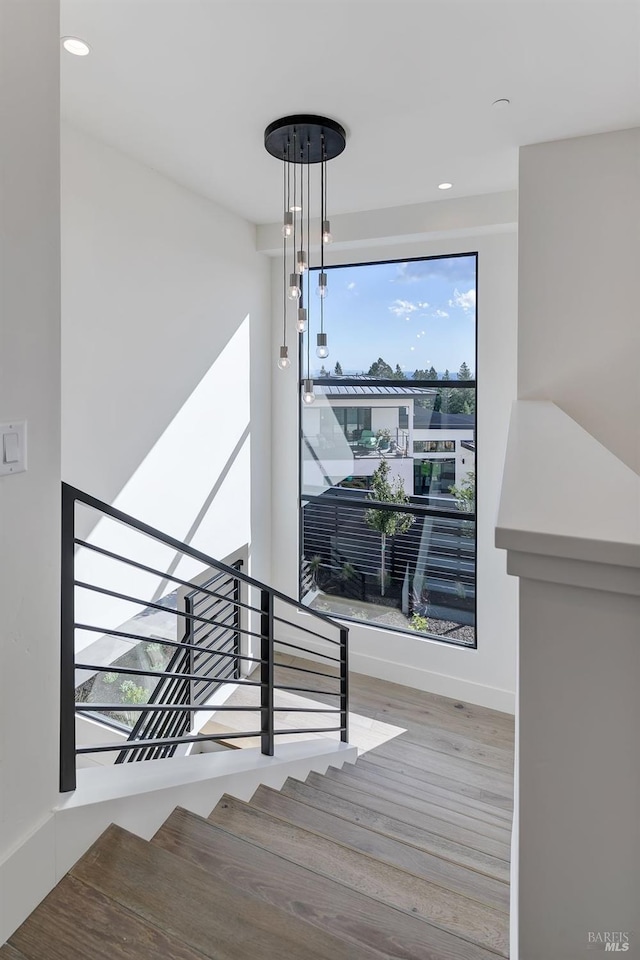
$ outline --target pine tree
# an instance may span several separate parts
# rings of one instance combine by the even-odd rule
[[[321,377],[326,377],[329,375],[323,363],[321,367],[319,375]]]
[[[429,370],[427,374],[426,379],[431,380],[438,380],[438,374],[433,365],[432,365]]]
[[[473,379],[470,369],[466,363],[467,362],[463,362],[460,367],[458,374],[458,380],[469,380]]]
[[[343,376],[343,371],[340,363],[336,362],[334,370],[334,375],[337,376]]]
[[[367,375],[383,379],[394,379],[394,373],[393,368],[380,357],[370,367]]]
[[[396,364],[395,371],[393,375],[394,379],[400,380],[404,380],[408,379],[398,364]]]

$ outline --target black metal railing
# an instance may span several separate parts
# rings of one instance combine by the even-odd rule
[[[76,788],[76,757],[95,754],[114,755],[114,763],[164,758],[189,745],[259,737],[262,753],[273,756],[276,737],[332,734],[348,741],[348,628],[245,574],[240,563],[226,564],[64,483],[62,498],[60,789],[65,792]],[[218,717],[250,717],[239,729],[200,733],[197,717],[213,712]],[[108,526],[108,535],[78,538],[75,516],[79,505]],[[100,742],[76,743],[76,718],[99,719]],[[107,724],[128,735],[126,740],[110,737]],[[239,702],[226,702],[226,693],[244,693]],[[121,697],[103,697],[120,682]],[[82,617],[77,614],[79,593],[84,599]],[[78,635],[86,641],[76,656]],[[307,714],[316,720],[304,725]]]

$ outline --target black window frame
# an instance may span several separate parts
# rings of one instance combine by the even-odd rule
[[[477,250],[457,253],[350,262],[329,265],[324,263],[324,272],[346,268],[362,267],[391,264],[422,263],[426,261],[471,258],[475,259],[475,288],[476,292],[474,378],[469,380],[411,380],[411,387],[469,389],[475,392],[474,426],[475,486],[475,510],[469,517],[475,523],[474,548],[474,640],[473,644],[428,633],[421,633],[396,627],[377,627],[366,621],[341,615],[331,614],[334,619],[421,639],[434,640],[449,646],[455,646],[470,650],[478,650],[478,606],[477,595],[478,573],[478,454],[478,380],[479,254]],[[298,400],[298,599],[303,604],[302,564],[304,539],[303,520],[303,509],[305,503],[318,498],[313,495],[305,495],[303,491],[303,447],[305,442],[301,412],[302,408],[302,387],[305,379],[304,372],[305,337],[309,335],[309,330],[304,334],[300,334],[298,340],[298,369],[299,373]],[[327,385],[362,386],[362,380],[341,376],[330,375],[312,378],[313,384]],[[375,379],[376,387],[398,387],[400,381],[389,379]],[[312,271],[319,272],[319,267],[313,267]],[[424,508],[427,516],[429,508]]]

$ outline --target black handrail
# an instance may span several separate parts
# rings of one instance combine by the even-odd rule
[[[320,612],[307,607],[273,587],[267,586],[261,582],[208,555],[149,525],[74,487],[62,482],[64,516],[65,498],[68,504],[79,502],[127,526],[137,530],[143,534],[164,544],[183,554],[201,562],[207,566],[225,573],[254,588],[268,590],[273,597],[298,608],[305,613],[313,616],[339,630],[342,625]],[[133,566],[139,565],[132,561]]]
[[[152,759],[172,755],[181,745],[260,736],[262,753],[273,755],[276,735],[339,732],[342,740],[348,741],[348,629],[322,613],[247,575],[236,565],[223,563],[70,485],[62,483],[60,777],[60,790],[74,790],[76,783],[76,755],[118,752],[117,762]],[[200,585],[75,537],[75,509],[77,502],[192,559],[215,573]],[[75,577],[75,547],[83,548],[188,589],[182,610],[117,591]],[[84,589],[153,611],[160,610],[178,618],[187,627],[181,640],[75,621],[75,589]],[[112,664],[100,665],[93,656],[75,658],[75,634],[77,630],[161,646],[173,654],[161,669]],[[75,675],[78,670],[154,679],[156,683],[145,701],[125,704],[76,702]],[[138,718],[126,742],[93,745],[76,745],[75,717],[123,712],[135,713]],[[255,712],[260,719],[259,730],[201,735],[192,731],[195,711],[207,709],[229,714]],[[260,687],[260,706],[208,705],[207,699],[222,683]],[[275,729],[275,716],[286,712],[340,714],[340,726]],[[277,706],[275,695],[279,690],[339,697],[339,706]],[[276,682],[276,669],[301,672],[339,684],[337,689],[317,685],[297,687]],[[297,651],[304,657],[322,657],[321,664],[333,673],[275,661],[281,648]],[[313,618],[305,627],[275,613],[276,604],[285,604]],[[315,638],[319,644],[330,643],[338,656],[330,656],[294,640],[293,630]],[[259,656],[250,656],[240,648],[241,637],[255,637],[259,642]],[[242,625],[242,614],[254,613],[259,619],[259,632]],[[257,666],[256,680],[240,676],[240,663]],[[253,605],[242,596],[248,587],[260,592],[260,606]],[[204,615],[215,609],[215,619]],[[318,623],[318,630],[310,629],[311,623]],[[220,574],[227,578],[220,587]]]

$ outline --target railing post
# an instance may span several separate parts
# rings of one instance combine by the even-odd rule
[[[237,656],[234,674],[236,679],[241,679],[241,662],[240,658],[241,650],[241,610],[240,606],[241,598],[241,584],[240,580],[237,576],[234,580],[233,596],[234,608],[234,628],[235,632],[234,643],[234,650]],[[243,565],[242,560],[238,560],[234,565],[236,569],[241,570]]]
[[[60,672],[60,792],[74,791],[76,785],[75,695],[75,610],[74,583],[75,493],[63,483],[62,489],[61,540],[61,631],[60,635],[61,649]]]
[[[340,712],[341,742],[349,743],[349,724],[348,715],[349,693],[348,641],[349,628],[340,628]]]
[[[261,749],[263,754],[273,757],[274,751],[274,675],[273,638],[274,616],[273,606],[274,602],[273,594],[264,588],[261,592],[261,684]]]

